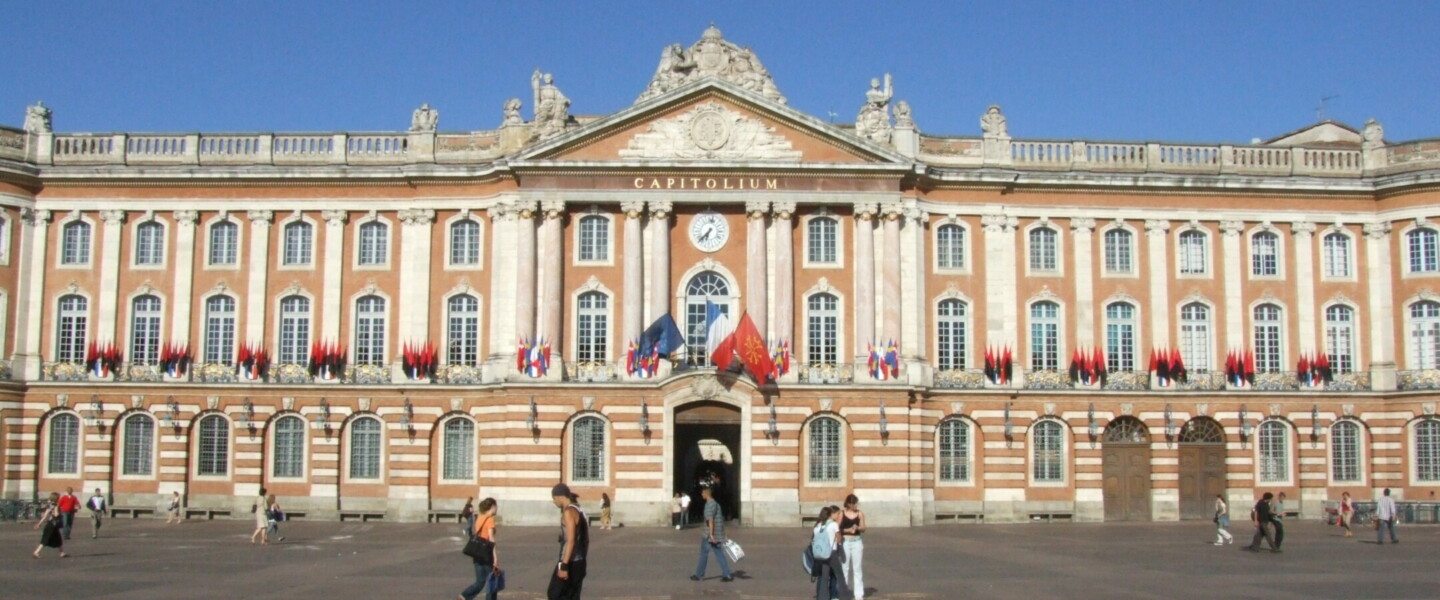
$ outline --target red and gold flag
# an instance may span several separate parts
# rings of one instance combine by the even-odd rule
[[[774,369],[774,363],[764,339],[759,332],[749,316],[745,313],[742,317],[738,327],[733,335],[734,347],[745,367],[758,383],[763,384],[769,379]]]

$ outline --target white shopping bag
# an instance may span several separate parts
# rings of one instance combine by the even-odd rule
[[[733,540],[728,539],[723,543],[723,548],[730,562],[736,563],[743,559],[745,554],[740,545]]]

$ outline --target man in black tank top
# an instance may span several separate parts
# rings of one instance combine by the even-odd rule
[[[561,522],[562,530],[559,540],[561,547],[557,565],[552,574],[547,593],[549,600],[578,600],[581,596],[583,581],[586,575],[586,557],[588,553],[588,518],[575,502],[568,487],[561,482],[552,488],[552,499],[556,506],[561,509]]]

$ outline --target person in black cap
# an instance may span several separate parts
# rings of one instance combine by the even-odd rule
[[[576,503],[567,485],[559,483],[552,488],[552,500],[561,511],[562,532],[559,540],[561,548],[557,566],[552,575],[547,592],[548,600],[578,600],[581,596],[583,581],[586,575],[586,564],[585,560],[588,550],[588,519]]]

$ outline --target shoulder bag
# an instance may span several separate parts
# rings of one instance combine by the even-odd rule
[[[479,535],[474,535],[469,540],[462,551],[467,556],[471,557],[476,563],[484,565],[493,565],[494,559],[494,542],[486,539]],[[478,530],[483,531],[484,521]]]

